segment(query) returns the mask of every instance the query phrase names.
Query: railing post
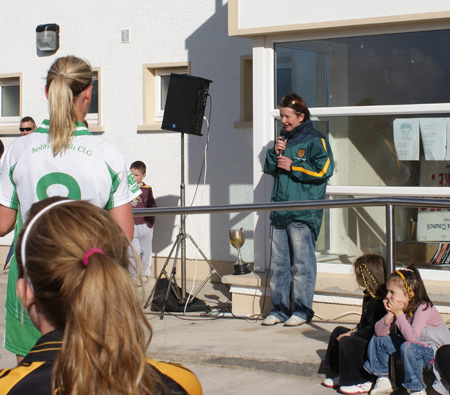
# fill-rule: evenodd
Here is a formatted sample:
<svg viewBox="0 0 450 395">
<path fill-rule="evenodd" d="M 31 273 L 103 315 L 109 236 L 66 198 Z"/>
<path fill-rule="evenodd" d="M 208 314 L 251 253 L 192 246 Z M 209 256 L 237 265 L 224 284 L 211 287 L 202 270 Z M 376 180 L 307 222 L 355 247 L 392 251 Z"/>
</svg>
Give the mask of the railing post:
<svg viewBox="0 0 450 395">
<path fill-rule="evenodd" d="M 395 213 L 394 208 L 395 208 L 392 204 L 388 203 L 386 206 L 386 251 L 387 271 L 386 275 L 388 276 L 394 271 L 395 265 L 395 233 L 394 229 L 395 223 Z"/>
<path fill-rule="evenodd" d="M 186 299 L 186 217 L 185 213 L 180 215 L 181 220 L 180 233 L 182 234 L 181 241 L 181 296 L 183 303 Z M 184 133 L 181 133 L 181 179 L 180 190 L 181 206 L 185 208 L 185 142 Z"/>
<path fill-rule="evenodd" d="M 389 202 L 386 206 L 386 256 L 387 264 L 386 281 L 389 276 L 395 269 L 395 233 L 394 229 L 395 223 L 395 213 L 394 206 Z M 393 382 L 397 382 L 396 365 L 396 360 L 392 354 L 390 357 L 390 377 Z M 394 329 L 396 332 L 397 333 L 396 329 Z"/>
</svg>

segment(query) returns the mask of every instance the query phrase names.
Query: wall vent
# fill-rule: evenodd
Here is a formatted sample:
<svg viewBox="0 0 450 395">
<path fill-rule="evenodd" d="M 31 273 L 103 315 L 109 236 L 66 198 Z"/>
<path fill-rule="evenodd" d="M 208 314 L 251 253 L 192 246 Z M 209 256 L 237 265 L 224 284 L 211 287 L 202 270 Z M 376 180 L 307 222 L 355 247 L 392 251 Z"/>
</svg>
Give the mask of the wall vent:
<svg viewBox="0 0 450 395">
<path fill-rule="evenodd" d="M 124 29 L 126 30 L 121 30 L 121 42 L 122 44 L 131 42 L 129 40 L 129 29 Z"/>
</svg>

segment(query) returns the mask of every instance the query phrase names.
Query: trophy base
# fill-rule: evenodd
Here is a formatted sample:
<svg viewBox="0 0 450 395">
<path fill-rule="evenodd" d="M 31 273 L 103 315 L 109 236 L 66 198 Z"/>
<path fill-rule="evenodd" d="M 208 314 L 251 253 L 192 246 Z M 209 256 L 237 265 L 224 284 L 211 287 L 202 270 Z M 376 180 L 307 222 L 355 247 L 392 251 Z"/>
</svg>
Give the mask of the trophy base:
<svg viewBox="0 0 450 395">
<path fill-rule="evenodd" d="M 234 270 L 233 275 L 239 275 L 246 274 L 251 272 L 248 268 L 248 264 L 246 263 L 235 263 L 234 266 Z"/>
</svg>

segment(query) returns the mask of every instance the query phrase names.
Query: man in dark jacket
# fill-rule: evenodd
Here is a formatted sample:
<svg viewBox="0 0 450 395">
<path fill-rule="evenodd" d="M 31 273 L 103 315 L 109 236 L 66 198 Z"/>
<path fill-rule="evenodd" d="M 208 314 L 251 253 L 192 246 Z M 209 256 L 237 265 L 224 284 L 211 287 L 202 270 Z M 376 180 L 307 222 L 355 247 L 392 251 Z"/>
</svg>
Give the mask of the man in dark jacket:
<svg viewBox="0 0 450 395">
<path fill-rule="evenodd" d="M 272 236 L 270 278 L 271 299 L 274 308 L 262 323 L 264 325 L 273 325 L 284 321 L 284 326 L 296 326 L 311 320 L 315 314 L 312 308 L 317 270 L 317 264 L 315 256 L 315 245 L 321 226 L 323 210 L 319 209 L 305 210 L 275 211 L 271 213 L 271 232 Z M 334 168 L 333 155 L 328 140 L 313 127 L 308 108 L 302 98 L 294 93 L 289 93 L 280 102 L 280 119 L 287 134 L 286 141 L 281 135 L 273 148 L 267 151 L 264 172 L 273 176 L 275 180 L 272 192 L 271 202 L 288 201 L 317 200 L 325 198 L 327 180 L 332 176 Z M 294 309 L 291 308 L 291 294 L 294 304 Z"/>
</svg>

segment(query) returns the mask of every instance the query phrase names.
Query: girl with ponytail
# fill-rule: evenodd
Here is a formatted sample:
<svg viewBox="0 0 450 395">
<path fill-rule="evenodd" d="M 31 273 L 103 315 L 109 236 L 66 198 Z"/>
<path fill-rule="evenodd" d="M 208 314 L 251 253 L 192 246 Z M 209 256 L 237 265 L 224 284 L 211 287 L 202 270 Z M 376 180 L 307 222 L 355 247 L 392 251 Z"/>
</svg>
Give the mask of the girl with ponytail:
<svg viewBox="0 0 450 395">
<path fill-rule="evenodd" d="M 33 349 L 15 369 L 0 371 L 0 392 L 8 394 L 25 393 L 46 394 L 201 394 L 201 387 L 195 375 L 182 366 L 158 362 L 146 358 L 145 353 L 151 338 L 151 328 L 141 308 L 131 279 L 128 273 L 129 260 L 128 253 L 129 242 L 108 212 L 89 203 L 58 198 L 51 198 L 35 204 L 31 208 L 29 219 L 19 236 L 16 248 L 19 276 L 17 287 L 20 299 L 27 309 L 34 324 L 42 335 Z"/>
<path fill-rule="evenodd" d="M 92 135 L 83 122 L 88 112 L 92 94 L 92 69 L 88 62 L 74 56 L 67 56 L 58 59 L 52 64 L 47 74 L 45 90 L 49 105 L 50 119 L 43 121 L 39 128 L 32 133 L 14 141 L 4 156 L 0 178 L 0 237 L 15 228 L 15 241 L 23 223 L 27 220 L 28 211 L 34 203 L 53 196 L 61 196 L 76 200 L 86 200 L 99 207 L 107 209 L 128 238 L 132 239 L 134 224 L 130 202 L 141 193 L 129 171 L 123 156 L 119 151 L 100 137 Z M 16 286 L 18 277 L 15 256 L 11 261 L 8 282 L 6 306 L 5 347 L 16 354 L 18 362 L 26 355 L 39 337 L 39 333 L 34 327 L 28 314 L 22 314 L 22 307 L 17 296 Z"/>
</svg>

